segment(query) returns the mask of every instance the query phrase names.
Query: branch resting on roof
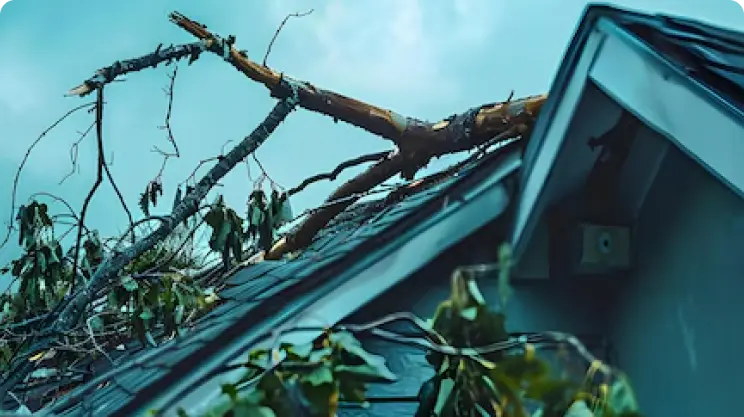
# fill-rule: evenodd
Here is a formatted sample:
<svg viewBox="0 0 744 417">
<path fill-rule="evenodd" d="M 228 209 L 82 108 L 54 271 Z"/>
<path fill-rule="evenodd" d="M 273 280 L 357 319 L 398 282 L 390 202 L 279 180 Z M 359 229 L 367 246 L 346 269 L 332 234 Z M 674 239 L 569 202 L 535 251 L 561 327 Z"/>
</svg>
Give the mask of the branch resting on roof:
<svg viewBox="0 0 744 417">
<path fill-rule="evenodd" d="M 407 179 L 412 179 L 417 171 L 428 163 L 431 158 L 451 153 L 472 149 L 507 131 L 516 131 L 515 137 L 527 130 L 546 100 L 546 95 L 533 96 L 511 101 L 483 105 L 434 123 L 422 121 L 314 86 L 307 82 L 296 81 L 292 84 L 298 86 L 299 106 L 311 111 L 323 114 L 361 128 L 380 137 L 391 140 L 400 151 L 382 160 L 360 175 L 340 187 L 328 200 L 334 200 L 367 190 L 398 174 Z M 234 47 L 235 37 L 231 36 L 225 39 L 211 32 L 203 25 L 175 11 L 170 16 L 171 21 L 201 40 L 207 50 L 220 56 L 247 77 L 266 86 L 274 98 L 285 98 L 290 92 L 281 81 L 288 77 L 249 59 L 246 54 Z M 342 203 L 325 208 L 308 217 L 293 234 L 283 239 L 267 253 L 267 259 L 275 259 L 288 252 L 303 248 L 311 242 L 316 233 L 334 217 L 356 200 L 350 199 Z"/>
</svg>

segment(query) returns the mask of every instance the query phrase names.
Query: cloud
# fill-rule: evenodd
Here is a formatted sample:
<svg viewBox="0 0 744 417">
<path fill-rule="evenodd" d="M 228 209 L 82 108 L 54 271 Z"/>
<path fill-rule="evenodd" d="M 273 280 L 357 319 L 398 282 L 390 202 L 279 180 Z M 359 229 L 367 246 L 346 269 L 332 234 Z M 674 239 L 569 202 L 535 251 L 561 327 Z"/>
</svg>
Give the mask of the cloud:
<svg viewBox="0 0 744 417">
<path fill-rule="evenodd" d="M 421 0 L 379 0 L 372 2 L 354 2 L 330 0 L 309 16 L 290 21 L 280 48 L 292 45 L 296 55 L 300 49 L 305 49 L 303 75 L 313 82 L 334 87 L 350 95 L 362 97 L 383 97 L 387 100 L 419 104 L 429 98 L 449 102 L 464 94 L 461 87 L 462 76 L 457 73 L 457 60 L 478 58 L 473 54 L 484 50 L 494 27 L 498 22 L 503 2 L 484 0 L 427 1 Z M 273 1 L 269 11 L 272 20 L 278 21 L 287 13 L 303 11 L 308 7 L 298 0 Z"/>
</svg>

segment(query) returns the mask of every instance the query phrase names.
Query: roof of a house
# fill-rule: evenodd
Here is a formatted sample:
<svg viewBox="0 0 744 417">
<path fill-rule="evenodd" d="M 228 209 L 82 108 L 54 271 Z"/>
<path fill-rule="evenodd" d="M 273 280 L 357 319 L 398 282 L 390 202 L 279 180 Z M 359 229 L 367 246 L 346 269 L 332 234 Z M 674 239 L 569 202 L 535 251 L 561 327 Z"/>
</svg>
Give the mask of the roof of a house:
<svg viewBox="0 0 744 417">
<path fill-rule="evenodd" d="M 495 152 L 467 166 L 427 188 L 421 189 L 399 201 L 379 201 L 351 206 L 317 236 L 314 242 L 295 259 L 288 261 L 265 261 L 241 270 L 227 280 L 227 286 L 220 294 L 224 302 L 199 321 L 192 332 L 158 347 L 122 354 L 111 368 L 61 398 L 48 409 L 57 415 L 130 416 L 165 403 L 172 404 L 195 384 L 203 383 L 230 358 L 249 349 L 279 326 L 285 324 L 347 284 L 356 284 L 364 276 L 368 286 L 360 285 L 356 296 L 344 300 L 350 307 L 340 315 L 352 312 L 422 267 L 440 253 L 503 213 L 512 197 L 504 181 L 521 167 L 520 149 L 511 148 L 503 152 Z M 589 6 L 564 59 L 525 154 L 525 170 L 530 173 L 548 122 L 554 115 L 590 30 L 602 18 L 608 18 L 661 54 L 668 63 L 711 92 L 734 111 L 744 112 L 744 35 L 677 18 L 645 15 L 605 6 Z"/>
<path fill-rule="evenodd" d="M 502 181 L 518 170 L 520 161 L 514 145 L 508 145 L 425 187 L 419 187 L 407 197 L 356 204 L 351 206 L 318 235 L 312 244 L 296 258 L 288 261 L 264 261 L 241 270 L 226 280 L 226 288 L 219 293 L 224 302 L 198 321 L 194 329 L 188 334 L 157 347 L 124 354 L 118 357 L 110 369 L 62 397 L 48 409 L 58 416 L 83 416 L 134 415 L 144 411 L 160 393 L 171 390 L 173 399 L 180 397 L 178 391 L 185 378 L 196 375 L 203 376 L 215 370 L 222 364 L 218 359 L 227 345 L 239 344 L 243 354 L 275 328 L 296 316 L 308 306 L 357 275 L 359 271 L 371 268 L 372 262 L 401 249 L 401 245 L 415 241 L 422 231 L 436 231 L 435 223 L 450 222 L 462 212 L 466 217 L 448 227 L 461 229 L 463 233 L 447 233 L 434 239 L 426 238 L 430 243 L 416 249 L 418 257 L 407 262 L 413 268 L 421 267 L 459 239 L 463 238 L 502 213 L 509 202 Z M 407 276 L 407 270 L 387 270 L 390 280 L 380 275 L 378 293 Z M 351 313 L 365 303 L 363 296 L 345 300 Z M 471 202 L 480 200 L 477 215 L 465 209 Z M 489 194 L 484 185 L 498 188 L 498 194 Z"/>
<path fill-rule="evenodd" d="M 567 129 L 571 122 L 586 85 L 591 84 L 647 125 L 676 145 L 736 192 L 744 195 L 744 166 L 736 161 L 735 155 L 744 154 L 744 142 L 740 138 L 744 120 L 744 34 L 684 18 L 640 13 L 602 4 L 588 6 L 565 54 L 524 154 L 521 177 L 519 211 L 512 240 L 518 257 L 534 228 L 537 200 L 543 198 L 545 184 L 555 166 L 555 161 L 565 142 Z"/>
</svg>

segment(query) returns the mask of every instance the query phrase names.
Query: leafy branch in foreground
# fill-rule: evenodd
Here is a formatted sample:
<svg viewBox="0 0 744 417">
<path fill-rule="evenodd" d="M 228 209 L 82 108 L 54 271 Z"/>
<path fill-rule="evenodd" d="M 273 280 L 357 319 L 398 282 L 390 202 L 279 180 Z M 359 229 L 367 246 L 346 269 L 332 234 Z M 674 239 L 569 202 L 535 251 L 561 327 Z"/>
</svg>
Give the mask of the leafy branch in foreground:
<svg viewBox="0 0 744 417">
<path fill-rule="evenodd" d="M 106 289 L 115 284 L 122 270 L 133 260 L 154 247 L 168 236 L 176 227 L 198 211 L 200 202 L 220 179 L 264 142 L 294 108 L 297 102 L 297 95 L 281 100 L 261 124 L 226 155 L 199 181 L 193 191 L 185 196 L 183 200 L 175 207 L 170 215 L 158 218 L 160 225 L 156 230 L 127 247 L 105 258 L 85 286 L 72 295 L 67 303 L 61 302 L 56 309 L 59 313 L 54 322 L 47 321 L 46 326 L 50 326 L 48 334 L 43 337 L 32 338 L 28 345 L 35 347 L 34 351 L 28 353 L 32 355 L 46 350 L 64 333 L 74 328 L 85 314 L 86 307 Z M 0 397 L 4 398 L 7 392 L 34 369 L 34 364 L 24 356 L 13 363 L 0 388 Z"/>
<path fill-rule="evenodd" d="M 426 358 L 436 371 L 436 375 L 424 384 L 419 394 L 420 405 L 415 417 L 476 417 L 483 416 L 516 417 L 641 417 L 627 379 L 620 373 L 592 358 L 586 358 L 589 362 L 586 377 L 581 381 L 574 381 L 569 378 L 555 375 L 547 361 L 536 355 L 536 345 L 525 339 L 516 350 L 491 352 L 482 355 L 453 357 L 430 351 Z M 453 346 L 476 346 L 493 345 L 506 342 L 509 338 L 505 328 L 505 315 L 489 308 L 477 286 L 475 273 L 467 269 L 458 269 L 452 275 L 452 297 L 439 305 L 432 321 L 432 329 Z M 508 272 L 500 270 L 501 291 L 505 288 Z M 503 265 L 508 265 L 505 256 L 501 256 Z"/>
</svg>

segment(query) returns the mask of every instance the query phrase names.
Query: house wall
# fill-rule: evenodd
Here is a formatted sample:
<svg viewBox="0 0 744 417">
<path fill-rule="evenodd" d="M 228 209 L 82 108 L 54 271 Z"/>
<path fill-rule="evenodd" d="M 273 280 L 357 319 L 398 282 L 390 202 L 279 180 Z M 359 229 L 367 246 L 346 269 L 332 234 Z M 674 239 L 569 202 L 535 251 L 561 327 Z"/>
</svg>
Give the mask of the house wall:
<svg viewBox="0 0 744 417">
<path fill-rule="evenodd" d="M 724 416 L 738 414 L 744 387 L 741 377 L 743 371 L 744 333 L 740 328 L 744 310 L 744 202 L 690 159 L 675 149 L 669 152 L 642 208 L 637 226 L 637 271 L 627 283 L 613 319 L 613 340 L 617 349 L 619 366 L 627 372 L 633 383 L 642 408 L 646 416 Z"/>
</svg>

